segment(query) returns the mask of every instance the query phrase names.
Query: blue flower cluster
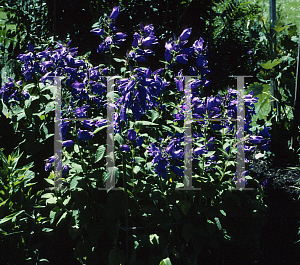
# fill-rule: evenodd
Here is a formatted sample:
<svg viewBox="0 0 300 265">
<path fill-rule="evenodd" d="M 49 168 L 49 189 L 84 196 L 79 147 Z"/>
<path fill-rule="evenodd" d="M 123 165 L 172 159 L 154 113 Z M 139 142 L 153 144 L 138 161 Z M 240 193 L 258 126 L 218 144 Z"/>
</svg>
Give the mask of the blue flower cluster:
<svg viewBox="0 0 300 265">
<path fill-rule="evenodd" d="M 201 146 L 193 149 L 194 161 L 199 161 L 198 158 L 208 152 L 216 149 L 215 133 L 226 127 L 228 136 L 231 132 L 233 137 L 235 123 L 227 120 L 237 116 L 237 91 L 230 88 L 225 97 L 220 95 L 202 98 L 201 89 L 211 84 L 207 77 L 211 72 L 208 68 L 208 53 L 204 41 L 201 37 L 188 48 L 187 44 L 192 32 L 191 28 L 184 29 L 178 38 L 175 34 L 165 44 L 165 67 L 152 72 L 151 68 L 139 67 L 133 68 L 130 63 L 146 62 L 150 55 L 155 54 L 152 50 L 158 43 L 153 25 L 146 25 L 140 24 L 139 31 L 134 33 L 131 50 L 127 51 L 124 62 L 125 69 L 123 78 L 116 81 L 116 89 L 119 95 L 114 104 L 108 103 L 105 97 L 107 90 L 107 81 L 106 76 L 112 73 L 111 65 L 92 66 L 82 57 L 77 56 L 77 48 L 70 48 L 70 41 L 66 44 L 58 43 L 53 49 L 49 48 L 41 52 L 36 52 L 32 44 L 28 45 L 28 53 L 20 54 L 17 58 L 23 63 L 22 70 L 25 81 L 31 81 L 34 76 L 41 77 L 40 81 L 45 84 L 53 80 L 53 76 L 64 76 L 63 85 L 64 92 L 69 92 L 69 105 L 66 111 L 66 102 L 62 103 L 63 113 L 68 113 L 70 117 L 87 118 L 89 112 L 97 105 L 99 111 L 102 107 L 115 109 L 115 132 L 121 132 L 121 123 L 128 125 L 129 115 L 137 122 L 144 114 L 156 107 L 166 112 L 166 105 L 161 104 L 158 99 L 170 84 L 174 84 L 179 92 L 184 92 L 184 76 L 182 68 L 177 74 L 170 73 L 174 65 L 190 63 L 189 74 L 196 77 L 189 84 L 192 91 L 192 115 L 194 119 L 207 119 L 202 121 L 197 121 L 197 126 L 207 126 L 209 132 L 205 136 L 209 140 L 205 143 L 199 139 L 204 137 L 202 133 L 194 132 L 193 137 Z M 157 174 L 165 179 L 169 168 L 178 176 L 183 176 L 184 147 L 183 149 L 184 134 L 169 134 L 168 139 L 160 139 L 159 147 L 153 143 L 146 149 L 153 158 L 152 163 Z M 102 40 L 97 49 L 98 54 L 113 54 L 112 49 L 126 41 L 127 35 L 121 32 L 115 27 L 116 20 L 120 13 L 119 7 L 114 7 L 111 14 L 103 27 L 94 28 L 91 32 L 99 36 Z M 261 150 L 268 150 L 271 136 L 268 131 L 269 127 L 265 127 L 258 136 L 251 135 L 251 125 L 252 117 L 255 113 L 254 104 L 257 100 L 251 91 L 245 98 L 245 131 L 251 136 L 245 147 L 246 156 L 245 163 L 249 154 L 253 154 L 256 146 Z M 15 82 L 11 78 L 0 90 L 4 103 L 8 103 L 9 99 L 19 101 L 30 98 L 29 93 L 22 88 L 22 81 Z M 76 137 L 82 141 L 92 140 L 94 127 L 100 127 L 106 124 L 105 118 L 97 121 L 76 121 L 83 127 L 78 128 Z M 128 128 L 127 143 L 120 146 L 120 151 L 129 152 L 132 148 L 137 148 L 143 145 L 143 137 L 137 137 L 137 131 Z M 73 140 L 68 140 L 68 134 L 71 128 L 71 122 L 63 120 L 61 124 L 61 135 L 63 142 L 63 147 L 68 148 L 74 145 Z M 185 104 L 182 104 L 174 115 L 174 123 L 184 119 L 184 112 Z M 215 164 L 218 159 L 217 154 L 205 158 L 205 165 Z M 48 171 L 55 160 L 54 155 L 47 160 L 45 170 Z M 65 175 L 70 170 L 68 165 L 63 166 L 59 164 L 58 168 L 62 169 Z M 221 119 L 225 119 L 217 125 L 207 121 L 210 119 Z M 168 72 L 171 82 L 165 80 Z M 226 152 L 230 151 L 228 146 Z M 128 66 L 130 71 L 126 71 Z M 80 108 L 78 103 L 82 103 Z"/>
<path fill-rule="evenodd" d="M 23 99 L 29 99 L 30 97 L 30 95 L 27 90 L 23 90 L 21 86 L 22 86 L 22 82 L 21 80 L 16 82 L 14 82 L 14 80 L 10 78 L 8 78 L 9 82 L 5 82 L 3 86 L 1 87 L 0 92 L 1 97 L 2 97 L 5 104 L 8 104 L 9 100 L 14 100 L 11 105 L 14 106 Z"/>
</svg>

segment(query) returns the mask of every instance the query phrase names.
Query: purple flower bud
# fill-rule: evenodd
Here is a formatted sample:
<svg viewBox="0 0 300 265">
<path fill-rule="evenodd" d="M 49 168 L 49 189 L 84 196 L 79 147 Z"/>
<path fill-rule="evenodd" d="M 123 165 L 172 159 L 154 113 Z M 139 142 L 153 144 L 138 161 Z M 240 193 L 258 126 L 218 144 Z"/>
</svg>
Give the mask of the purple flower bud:
<svg viewBox="0 0 300 265">
<path fill-rule="evenodd" d="M 34 47 L 32 43 L 29 43 L 28 48 L 28 49 L 30 52 L 34 52 Z"/>
<path fill-rule="evenodd" d="M 188 28 L 184 30 L 183 31 L 180 36 L 180 41 L 186 41 L 184 40 L 188 39 L 191 34 L 191 28 Z"/>
<path fill-rule="evenodd" d="M 63 141 L 62 146 L 65 147 L 70 147 L 74 145 L 74 144 L 73 140 L 66 140 L 68 141 Z"/>
<path fill-rule="evenodd" d="M 119 7 L 114 7 L 111 14 L 109 18 L 112 19 L 116 19 L 120 13 L 120 11 Z"/>
<path fill-rule="evenodd" d="M 252 48 L 246 53 L 251 54 L 253 53 L 253 48 Z"/>
<path fill-rule="evenodd" d="M 127 138 L 131 141 L 133 141 L 131 142 L 135 141 L 137 135 L 135 130 L 133 129 L 129 129 L 127 134 Z"/>
<path fill-rule="evenodd" d="M 130 147 L 127 145 L 121 145 L 120 147 L 120 151 L 130 152 L 128 151 L 130 151 Z"/>
<path fill-rule="evenodd" d="M 97 50 L 98 51 L 96 52 L 101 54 L 103 52 L 105 44 L 105 42 L 103 42 L 98 46 Z"/>
<path fill-rule="evenodd" d="M 79 140 L 81 138 L 83 141 L 84 143 L 86 139 L 89 140 L 93 138 L 91 137 L 94 137 L 93 133 L 90 132 L 86 130 L 83 130 L 79 129 L 78 132 L 79 136 L 78 137 Z"/>
<path fill-rule="evenodd" d="M 179 168 L 176 166 L 172 165 L 171 168 L 171 169 L 176 175 L 180 176 L 184 176 L 184 170 Z"/>
<path fill-rule="evenodd" d="M 105 125 L 106 125 L 107 121 L 106 119 L 101 119 L 97 121 L 95 125 L 97 127 L 101 127 Z"/>
<path fill-rule="evenodd" d="M 104 34 L 104 30 L 102 29 L 94 29 L 90 31 L 96 35 L 100 35 L 99 36 Z"/>
<path fill-rule="evenodd" d="M 190 75 L 195 76 L 199 75 L 198 74 L 198 71 L 194 68 L 196 67 L 190 66 L 189 71 Z"/>
<path fill-rule="evenodd" d="M 111 37 L 109 35 L 105 40 L 106 44 L 109 45 L 113 43 L 113 41 Z"/>
<path fill-rule="evenodd" d="M 151 35 L 147 37 L 142 40 L 143 45 L 147 47 L 152 45 L 153 44 L 154 44 L 157 39 L 156 40 L 155 36 Z"/>
<path fill-rule="evenodd" d="M 143 143 L 143 137 L 138 137 L 136 140 L 137 146 L 141 146 Z"/>
<path fill-rule="evenodd" d="M 62 173 L 64 174 L 68 174 L 69 170 L 69 166 L 68 165 L 64 165 L 63 168 Z"/>
<path fill-rule="evenodd" d="M 186 64 L 188 60 L 188 55 L 184 54 L 180 55 L 177 55 L 175 59 L 176 59 L 177 62 L 184 64 Z"/>
<path fill-rule="evenodd" d="M 170 50 L 165 50 L 165 54 L 164 55 L 167 62 L 170 62 L 172 57 L 171 56 Z"/>
<path fill-rule="evenodd" d="M 109 68 L 104 68 L 102 71 L 103 74 L 106 75 L 109 73 Z"/>
<path fill-rule="evenodd" d="M 196 155 L 200 155 L 204 153 L 207 153 L 207 149 L 206 151 L 205 146 L 200 146 L 202 147 L 199 147 L 194 150 L 194 154 Z"/>
<path fill-rule="evenodd" d="M 29 99 L 30 97 L 29 93 L 25 90 L 23 90 L 22 93 L 25 99 Z"/>
<path fill-rule="evenodd" d="M 47 163 L 53 163 L 55 161 L 56 157 L 55 156 L 51 156 L 48 160 Z"/>
<path fill-rule="evenodd" d="M 50 163 L 46 163 L 45 167 L 45 171 L 47 171 L 51 168 L 52 164 Z"/>
<path fill-rule="evenodd" d="M 249 142 L 253 144 L 265 144 L 267 142 L 266 138 L 265 140 L 262 136 L 250 136 L 250 138 Z"/>
<path fill-rule="evenodd" d="M 114 35 L 115 40 L 125 39 L 127 36 L 126 34 L 121 32 L 119 32 L 115 33 L 115 37 Z"/>
</svg>

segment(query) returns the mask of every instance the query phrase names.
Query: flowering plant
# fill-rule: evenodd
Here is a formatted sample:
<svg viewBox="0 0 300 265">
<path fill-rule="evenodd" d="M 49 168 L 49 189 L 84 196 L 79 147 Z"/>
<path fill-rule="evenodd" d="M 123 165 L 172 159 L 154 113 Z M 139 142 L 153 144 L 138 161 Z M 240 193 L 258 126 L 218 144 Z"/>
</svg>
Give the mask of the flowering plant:
<svg viewBox="0 0 300 265">
<path fill-rule="evenodd" d="M 132 46 L 123 59 L 113 57 L 115 50 L 125 42 L 128 35 L 117 30 L 116 21 L 120 11 L 116 6 L 103 28 L 94 28 L 91 32 L 103 39 L 97 49 L 98 54 L 104 57 L 105 63 L 93 67 L 85 57 L 77 56 L 77 48 L 70 48 L 70 42 L 39 52 L 30 44 L 28 53 L 19 55 L 18 59 L 23 63 L 22 69 L 26 85 L 19 81 L 10 80 L 0 90 L 3 101 L 3 114 L 11 118 L 16 108 L 25 109 L 15 122 L 16 128 L 19 121 L 24 122 L 23 126 L 36 118 L 39 122 L 50 118 L 50 111 L 54 111 L 53 100 L 53 76 L 62 76 L 62 118 L 71 120 L 61 120 L 62 158 L 60 162 L 55 155 L 46 160 L 45 171 L 49 171 L 57 161 L 57 170 L 62 170 L 64 183 L 69 188 L 43 195 L 47 202 L 56 206 L 50 212 L 49 225 L 59 224 L 72 212 L 69 228 L 70 235 L 73 239 L 80 235 L 80 239 L 75 249 L 75 256 L 79 259 L 91 260 L 99 258 L 112 260 L 115 252 L 122 246 L 115 247 L 124 239 L 118 230 L 126 223 L 125 231 L 129 230 L 128 221 L 132 226 L 137 222 L 144 227 L 153 225 L 158 226 L 164 223 L 170 225 L 175 221 L 182 220 L 183 232 L 181 240 L 188 242 L 192 239 L 193 257 L 197 260 L 205 244 L 198 244 L 198 236 L 204 241 L 213 235 L 212 246 L 216 246 L 220 240 L 230 241 L 232 230 L 225 215 L 233 216 L 233 210 L 239 203 L 231 203 L 229 208 L 221 203 L 230 197 L 234 198 L 239 197 L 228 190 L 238 181 L 235 176 L 236 157 L 235 138 L 237 134 L 234 124 L 229 118 L 237 119 L 237 90 L 229 89 L 227 93 L 206 97 L 203 88 L 209 86 L 208 52 L 201 37 L 188 47 L 189 39 L 192 33 L 192 28 L 185 29 L 177 39 L 176 34 L 165 43 L 164 61 L 162 67 L 154 71 L 142 65 L 155 54 L 154 49 L 159 45 L 153 25 L 140 25 L 139 31 L 133 34 Z M 184 111 L 186 107 L 184 99 L 184 74 L 182 69 L 176 75 L 173 70 L 175 66 L 185 65 L 190 62 L 189 74 L 195 77 L 187 84 L 192 90 L 192 119 L 199 119 L 192 124 L 193 138 L 192 142 L 193 186 L 202 190 L 197 193 L 175 190 L 183 185 L 185 144 L 184 123 Z M 113 190 L 106 195 L 96 196 L 99 188 L 104 188 L 107 181 L 104 157 L 106 141 L 105 128 L 109 126 L 106 120 L 107 109 L 114 110 L 115 166 L 107 171 L 113 171 L 116 177 L 116 183 L 125 189 L 125 195 Z M 257 146 L 261 151 L 267 151 L 270 143 L 269 127 L 264 127 L 259 136 L 253 135 L 250 124 L 255 113 L 254 104 L 257 100 L 251 91 L 245 98 L 245 130 L 247 134 L 244 147 L 246 164 Z M 176 243 L 164 242 L 162 236 L 169 240 L 168 228 L 149 234 L 150 244 L 162 251 L 165 247 L 170 256 L 178 247 Z M 113 62 L 125 64 L 120 69 L 120 75 L 115 84 L 115 101 L 110 103 L 107 96 L 108 76 L 115 75 Z M 143 262 L 141 258 L 134 257 L 135 253 L 142 250 L 139 244 L 143 238 L 142 232 L 130 237 L 130 242 L 138 245 L 130 251 L 136 263 Z M 94 247 L 101 249 L 100 237 L 113 240 L 109 255 L 94 252 Z M 28 108 L 38 99 L 43 100 L 46 108 L 35 115 Z M 54 174 L 53 170 L 47 179 L 48 183 L 53 183 Z M 118 204 L 120 200 L 127 202 L 127 195 L 131 206 Z M 90 245 L 84 251 L 81 244 L 88 241 Z M 255 207 L 261 208 L 260 202 L 254 197 Z M 118 263 L 124 262 L 125 255 L 119 255 Z M 130 215 L 124 214 L 129 206 L 131 211 Z M 108 234 L 101 228 L 96 228 L 104 226 L 108 228 Z M 256 190 L 258 197 L 262 195 L 262 190 Z M 186 216 L 191 218 L 191 223 L 186 223 Z M 253 217 L 252 222 L 261 222 L 257 218 Z M 247 175 L 246 180 L 254 182 L 251 177 Z M 47 138 L 47 130 L 41 124 Z M 129 251 L 126 247 L 125 253 L 129 256 Z M 208 209 L 213 209 L 212 214 L 208 213 Z M 213 119 L 221 119 L 217 124 Z M 64 208 L 64 213 L 57 209 Z"/>
</svg>

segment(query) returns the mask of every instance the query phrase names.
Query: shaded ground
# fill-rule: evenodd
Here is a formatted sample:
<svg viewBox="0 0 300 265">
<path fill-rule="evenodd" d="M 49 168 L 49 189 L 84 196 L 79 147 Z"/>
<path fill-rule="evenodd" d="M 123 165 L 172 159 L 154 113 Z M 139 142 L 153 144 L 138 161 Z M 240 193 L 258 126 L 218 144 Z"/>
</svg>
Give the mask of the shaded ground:
<svg viewBox="0 0 300 265">
<path fill-rule="evenodd" d="M 267 196 L 265 202 L 269 208 L 266 214 L 269 222 L 263 229 L 260 242 L 261 246 L 260 252 L 256 253 L 255 264 L 271 265 L 278 264 L 283 264 L 296 265 L 300 264 L 300 244 L 295 244 L 293 243 L 300 239 L 298 232 L 300 224 L 300 203 L 298 200 L 299 194 L 300 196 L 298 181 L 300 177 L 300 170 L 285 170 L 282 168 L 276 168 L 268 169 L 268 163 L 260 160 L 253 160 L 253 168 L 248 172 L 252 177 L 267 181 L 265 192 Z"/>
</svg>

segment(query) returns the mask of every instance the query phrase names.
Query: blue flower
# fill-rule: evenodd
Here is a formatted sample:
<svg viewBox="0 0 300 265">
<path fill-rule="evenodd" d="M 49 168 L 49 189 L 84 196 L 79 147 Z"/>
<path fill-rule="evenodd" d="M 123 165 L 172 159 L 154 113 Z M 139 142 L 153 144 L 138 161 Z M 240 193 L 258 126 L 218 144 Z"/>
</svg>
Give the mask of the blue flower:
<svg viewBox="0 0 300 265">
<path fill-rule="evenodd" d="M 78 118 L 85 118 L 87 117 L 85 112 L 89 107 L 87 104 L 86 106 L 80 107 L 75 110 L 75 116 Z"/>
<path fill-rule="evenodd" d="M 182 150 L 177 150 L 173 152 L 172 151 L 171 155 L 173 159 L 183 159 L 184 157 L 184 151 Z"/>
<path fill-rule="evenodd" d="M 34 47 L 32 43 L 29 43 L 28 48 L 29 52 L 34 52 Z"/>
<path fill-rule="evenodd" d="M 84 140 L 82 141 L 85 142 L 85 140 L 89 140 L 93 138 L 91 137 L 94 137 L 93 133 L 89 132 L 90 131 L 78 129 L 78 135 L 79 133 L 78 139 L 82 138 L 80 139 Z"/>
<path fill-rule="evenodd" d="M 175 59 L 176 61 L 180 63 L 185 64 L 188 62 L 188 55 L 184 54 L 180 55 L 177 55 Z"/>
<path fill-rule="evenodd" d="M 265 138 L 271 138 L 271 134 L 267 131 L 272 128 L 270 127 L 266 127 L 264 124 L 264 128 L 259 134 L 259 135 Z"/>
<path fill-rule="evenodd" d="M 25 99 L 29 99 L 30 97 L 29 93 L 25 90 L 23 90 L 22 93 Z"/>
<path fill-rule="evenodd" d="M 64 121 L 63 119 L 61 126 L 62 140 L 65 140 L 68 132 L 69 132 L 70 128 L 70 122 L 68 121 Z"/>
<path fill-rule="evenodd" d="M 163 177 L 164 180 L 166 177 L 167 170 L 167 166 L 170 164 L 167 159 L 166 156 L 165 158 L 161 158 L 157 164 L 154 170 L 158 175 Z"/>
<path fill-rule="evenodd" d="M 102 29 L 95 29 L 90 31 L 96 35 L 99 35 L 100 36 L 104 34 L 104 30 Z"/>
<path fill-rule="evenodd" d="M 200 36 L 200 39 L 194 42 L 193 47 L 195 52 L 199 54 L 200 53 L 201 53 L 203 49 L 203 45 L 204 41 Z"/>
<path fill-rule="evenodd" d="M 112 19 L 116 19 L 120 13 L 120 11 L 119 7 L 114 7 L 111 14 L 109 18 Z"/>
<path fill-rule="evenodd" d="M 164 55 L 167 62 L 170 62 L 172 57 L 171 56 L 170 50 L 165 50 L 165 51 Z"/>
<path fill-rule="evenodd" d="M 120 151 L 130 152 L 128 151 L 130 151 L 130 147 L 127 145 L 121 145 L 120 147 Z"/>
<path fill-rule="evenodd" d="M 73 140 L 67 140 L 63 142 L 62 145 L 64 147 L 70 147 L 74 145 L 74 144 Z"/>
<path fill-rule="evenodd" d="M 120 32 L 116 32 L 118 33 L 115 33 L 114 39 L 117 40 L 125 39 L 128 35 L 125 35 L 127 34 Z"/>
<path fill-rule="evenodd" d="M 141 146 L 143 143 L 143 137 L 141 136 L 142 137 L 138 137 L 136 140 L 137 146 Z"/>
<path fill-rule="evenodd" d="M 106 75 L 109 73 L 109 68 L 104 68 L 102 71 L 103 74 Z"/>
<path fill-rule="evenodd" d="M 107 124 L 107 120 L 105 119 L 101 119 L 97 121 L 95 125 L 97 127 L 101 127 Z"/>
<path fill-rule="evenodd" d="M 184 176 L 184 170 L 182 169 L 180 169 L 176 166 L 172 165 L 171 168 L 171 169 L 176 175 L 180 176 Z"/>
<path fill-rule="evenodd" d="M 180 37 L 180 41 L 184 41 L 189 38 L 189 37 L 191 34 L 191 28 L 188 28 L 184 30 L 183 31 L 180 36 L 179 39 Z"/>
<path fill-rule="evenodd" d="M 253 144 L 264 144 L 268 141 L 265 139 L 261 136 L 252 136 L 251 134 L 249 142 Z"/>
<path fill-rule="evenodd" d="M 207 151 L 205 148 L 205 146 L 200 146 L 202 147 L 197 147 L 199 148 L 194 149 L 194 154 L 197 155 L 201 155 L 208 152 Z"/>
<path fill-rule="evenodd" d="M 56 156 L 51 156 L 47 161 L 47 163 L 52 163 L 56 160 Z"/>
<path fill-rule="evenodd" d="M 142 44 L 147 47 L 152 45 L 155 44 L 155 43 L 157 40 L 155 36 L 151 35 L 147 37 L 142 40 Z"/>
<path fill-rule="evenodd" d="M 51 168 L 52 164 L 53 163 L 46 163 L 45 167 L 45 171 L 47 171 Z"/>
<path fill-rule="evenodd" d="M 69 170 L 69 166 L 68 165 L 64 165 L 62 171 L 63 174 L 68 174 Z"/>
<path fill-rule="evenodd" d="M 133 129 L 129 129 L 127 134 L 127 138 L 131 141 L 133 141 L 131 142 L 135 141 L 137 135 L 135 130 Z"/>
</svg>

